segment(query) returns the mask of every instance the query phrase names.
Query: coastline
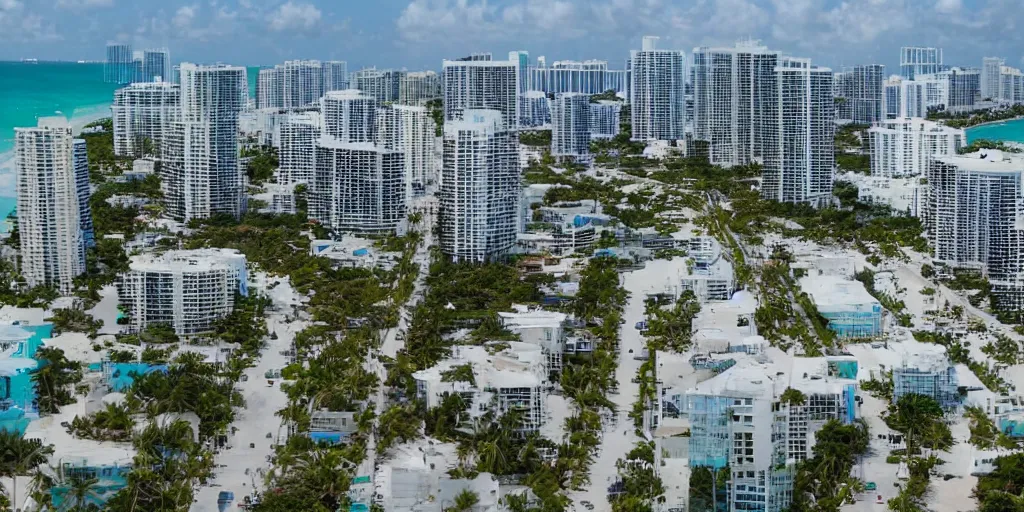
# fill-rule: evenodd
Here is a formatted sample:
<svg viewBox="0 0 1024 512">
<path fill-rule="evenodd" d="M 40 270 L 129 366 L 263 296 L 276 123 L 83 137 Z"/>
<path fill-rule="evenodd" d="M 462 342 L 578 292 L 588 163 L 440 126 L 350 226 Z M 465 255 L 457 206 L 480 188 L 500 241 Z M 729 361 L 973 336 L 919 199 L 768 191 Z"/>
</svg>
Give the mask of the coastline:
<svg viewBox="0 0 1024 512">
<path fill-rule="evenodd" d="M 990 121 L 964 128 L 965 131 L 981 127 L 992 125 L 1001 124 L 1013 121 L 1018 121 L 1024 119 L 1024 116 L 1016 116 L 1016 117 L 999 120 Z"/>
<path fill-rule="evenodd" d="M 69 121 L 73 135 L 79 135 L 86 125 L 100 119 L 110 117 L 110 104 L 107 103 L 78 108 L 72 112 Z M 13 148 L 6 151 L 0 152 L 0 197 L 12 198 L 16 196 L 14 177 L 14 152 Z M 0 218 L 5 218 L 9 212 L 0 212 Z"/>
</svg>

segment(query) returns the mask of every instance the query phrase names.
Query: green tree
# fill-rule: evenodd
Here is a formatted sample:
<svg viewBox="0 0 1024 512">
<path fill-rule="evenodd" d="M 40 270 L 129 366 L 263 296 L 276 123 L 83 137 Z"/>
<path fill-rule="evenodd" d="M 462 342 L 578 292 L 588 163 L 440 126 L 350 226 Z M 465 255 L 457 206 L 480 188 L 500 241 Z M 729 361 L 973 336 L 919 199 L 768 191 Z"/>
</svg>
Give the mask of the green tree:
<svg viewBox="0 0 1024 512">
<path fill-rule="evenodd" d="M 452 506 L 445 508 L 445 512 L 472 512 L 473 508 L 480 502 L 479 497 L 475 492 L 465 489 L 455 496 Z"/>
<path fill-rule="evenodd" d="M 7 430 L 0 430 L 0 476 L 12 479 L 11 502 L 16 508 L 21 506 L 17 495 L 17 477 L 27 475 L 32 475 L 38 472 L 39 466 L 47 462 L 49 456 L 53 454 L 54 450 L 52 445 L 44 445 L 40 439 L 29 439 L 22 437 L 19 432 Z"/>
</svg>

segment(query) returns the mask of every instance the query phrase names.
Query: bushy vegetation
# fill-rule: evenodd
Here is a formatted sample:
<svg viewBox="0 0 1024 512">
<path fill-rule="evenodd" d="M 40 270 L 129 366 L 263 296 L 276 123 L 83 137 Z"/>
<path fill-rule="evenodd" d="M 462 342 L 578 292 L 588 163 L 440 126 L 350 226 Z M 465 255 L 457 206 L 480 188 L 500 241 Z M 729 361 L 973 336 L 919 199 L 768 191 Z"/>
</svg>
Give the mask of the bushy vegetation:
<svg viewBox="0 0 1024 512">
<path fill-rule="evenodd" d="M 867 452 L 870 438 L 866 422 L 860 421 L 846 426 L 836 420 L 830 420 L 814 435 L 813 457 L 799 464 L 794 480 L 793 501 L 789 510 L 794 512 L 815 511 L 828 512 L 838 512 L 843 504 L 854 504 L 856 493 L 863 491 L 864 483 L 849 475 L 858 458 Z"/>
<path fill-rule="evenodd" d="M 1006 120 L 1024 116 L 1024 106 L 1017 104 L 1010 106 L 971 112 L 959 113 L 954 114 L 947 111 L 929 111 L 927 117 L 929 120 L 943 120 L 947 126 L 955 128 L 966 128 L 990 122 Z"/>
</svg>

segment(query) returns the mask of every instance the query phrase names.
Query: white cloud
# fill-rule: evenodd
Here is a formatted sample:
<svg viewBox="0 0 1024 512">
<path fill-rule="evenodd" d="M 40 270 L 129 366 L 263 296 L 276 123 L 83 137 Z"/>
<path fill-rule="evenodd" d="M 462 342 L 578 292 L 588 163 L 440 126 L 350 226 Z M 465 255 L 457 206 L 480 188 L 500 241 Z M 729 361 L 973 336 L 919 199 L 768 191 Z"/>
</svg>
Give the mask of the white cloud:
<svg viewBox="0 0 1024 512">
<path fill-rule="evenodd" d="M 193 5 L 189 6 L 187 5 L 179 8 L 172 20 L 173 26 L 180 30 L 186 30 L 190 28 L 198 10 L 198 5 Z"/>
<path fill-rule="evenodd" d="M 267 17 L 270 29 L 274 31 L 290 31 L 309 32 L 317 29 L 321 20 L 321 11 L 315 6 L 309 3 L 288 1 L 270 13 Z"/>
<path fill-rule="evenodd" d="M 36 43 L 62 40 L 53 23 L 47 21 L 42 17 L 26 9 L 20 0 L 0 0 L 0 42 Z"/>
</svg>

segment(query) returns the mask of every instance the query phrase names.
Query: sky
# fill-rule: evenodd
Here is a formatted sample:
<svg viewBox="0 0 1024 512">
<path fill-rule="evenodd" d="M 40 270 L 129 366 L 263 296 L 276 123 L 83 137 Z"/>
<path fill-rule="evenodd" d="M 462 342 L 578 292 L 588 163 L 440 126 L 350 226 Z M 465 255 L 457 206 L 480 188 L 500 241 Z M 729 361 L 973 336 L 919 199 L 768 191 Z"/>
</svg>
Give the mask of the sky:
<svg viewBox="0 0 1024 512">
<path fill-rule="evenodd" d="M 502 59 L 511 50 L 528 50 L 532 60 L 543 54 L 548 61 L 592 58 L 608 60 L 611 68 L 621 69 L 630 49 L 638 49 L 642 35 L 660 35 L 659 47 L 691 52 L 695 46 L 727 46 L 740 39 L 758 39 L 771 48 L 836 69 L 859 64 L 885 64 L 889 74 L 897 73 L 899 46 L 932 46 L 944 48 L 946 64 L 980 67 L 982 56 L 999 56 L 1015 67 L 1024 65 L 1024 10 L 1016 0 L 0 0 L 0 61 L 34 57 L 43 60 L 103 60 L 106 42 L 129 42 L 137 48 L 169 47 L 173 61 L 220 62 L 243 65 L 268 65 L 295 58 L 348 60 L 350 71 L 371 65 L 384 68 L 439 69 L 441 60 L 487 50 Z"/>
</svg>

